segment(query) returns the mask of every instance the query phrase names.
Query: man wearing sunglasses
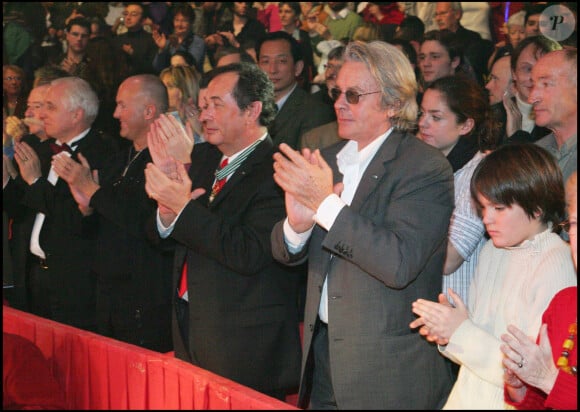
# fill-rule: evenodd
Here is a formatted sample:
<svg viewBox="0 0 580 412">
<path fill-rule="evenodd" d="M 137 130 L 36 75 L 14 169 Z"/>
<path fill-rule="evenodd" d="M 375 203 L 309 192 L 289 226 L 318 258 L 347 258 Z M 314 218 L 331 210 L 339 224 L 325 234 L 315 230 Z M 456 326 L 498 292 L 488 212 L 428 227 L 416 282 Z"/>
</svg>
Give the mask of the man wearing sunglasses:
<svg viewBox="0 0 580 412">
<path fill-rule="evenodd" d="M 410 311 L 413 296 L 431 296 L 436 299 L 441 289 L 441 274 L 445 255 L 447 232 L 454 201 L 452 170 L 444 157 L 410 133 L 415 124 L 418 110 L 416 102 L 417 82 L 409 60 L 394 46 L 377 41 L 371 43 L 353 42 L 346 46 L 343 64 L 331 93 L 337 117 L 339 135 L 345 140 L 321 151 L 305 149 L 299 153 L 283 143 L 274 157 L 274 179 L 285 191 L 287 218 L 277 223 L 272 232 L 272 250 L 276 260 L 289 265 L 296 265 L 308 260 L 308 287 L 305 308 L 302 371 L 298 406 L 317 409 L 439 409 L 446 399 L 452 384 L 451 372 L 436 349 L 407 325 L 415 318 Z"/>
</svg>

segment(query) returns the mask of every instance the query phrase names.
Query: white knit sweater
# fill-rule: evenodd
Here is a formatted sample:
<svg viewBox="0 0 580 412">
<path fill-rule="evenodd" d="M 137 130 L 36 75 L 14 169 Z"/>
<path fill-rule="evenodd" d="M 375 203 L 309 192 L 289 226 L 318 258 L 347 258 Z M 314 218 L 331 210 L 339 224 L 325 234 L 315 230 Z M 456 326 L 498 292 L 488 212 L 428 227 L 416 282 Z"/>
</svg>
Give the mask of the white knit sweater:
<svg viewBox="0 0 580 412">
<path fill-rule="evenodd" d="M 468 308 L 471 316 L 461 324 L 451 337 L 448 345 L 439 348 L 441 353 L 461 365 L 459 376 L 443 409 L 513 409 L 504 403 L 502 354 L 500 335 L 507 332 L 507 324 L 513 324 L 535 339 L 539 331 L 542 315 L 554 295 L 563 288 L 577 285 L 577 278 L 571 257 L 570 246 L 548 229 L 520 246 L 509 248 L 496 248 L 490 239 L 480 253 L 478 266 L 470 287 Z"/>
</svg>

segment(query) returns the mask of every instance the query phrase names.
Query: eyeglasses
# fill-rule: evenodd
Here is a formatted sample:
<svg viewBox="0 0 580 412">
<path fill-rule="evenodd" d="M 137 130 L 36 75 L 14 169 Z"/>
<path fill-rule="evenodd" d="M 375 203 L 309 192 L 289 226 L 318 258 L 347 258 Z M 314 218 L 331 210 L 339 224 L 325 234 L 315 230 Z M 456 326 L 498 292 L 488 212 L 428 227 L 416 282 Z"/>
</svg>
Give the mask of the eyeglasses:
<svg viewBox="0 0 580 412">
<path fill-rule="evenodd" d="M 142 13 L 138 12 L 122 12 L 123 16 L 139 17 Z"/>
<path fill-rule="evenodd" d="M 23 79 L 19 76 L 8 76 L 3 79 L 6 81 L 20 81 Z"/>
<path fill-rule="evenodd" d="M 348 90 L 344 92 L 347 102 L 350 104 L 358 104 L 361 96 L 379 93 L 382 91 L 376 91 L 365 93 L 358 93 L 352 90 Z M 343 91 L 338 88 L 332 88 L 330 91 L 330 96 L 335 103 L 340 97 L 343 93 Z"/>
</svg>

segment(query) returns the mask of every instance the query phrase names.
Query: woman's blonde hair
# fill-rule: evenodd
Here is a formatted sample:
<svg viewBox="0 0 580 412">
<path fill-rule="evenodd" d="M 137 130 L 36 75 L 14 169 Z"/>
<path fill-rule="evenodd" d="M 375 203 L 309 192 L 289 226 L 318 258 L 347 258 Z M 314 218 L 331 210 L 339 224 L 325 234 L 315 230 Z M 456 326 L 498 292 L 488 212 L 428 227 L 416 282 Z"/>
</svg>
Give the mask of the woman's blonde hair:
<svg viewBox="0 0 580 412">
<path fill-rule="evenodd" d="M 180 112 L 180 116 L 185 119 L 184 113 L 183 113 L 188 102 L 191 99 L 194 104 L 197 104 L 199 92 L 199 83 L 201 76 L 195 68 L 191 66 L 173 66 L 165 68 L 160 74 L 159 77 L 162 81 L 166 78 L 169 86 L 178 88 L 181 92 L 181 101 L 180 107 L 176 109 Z"/>
</svg>

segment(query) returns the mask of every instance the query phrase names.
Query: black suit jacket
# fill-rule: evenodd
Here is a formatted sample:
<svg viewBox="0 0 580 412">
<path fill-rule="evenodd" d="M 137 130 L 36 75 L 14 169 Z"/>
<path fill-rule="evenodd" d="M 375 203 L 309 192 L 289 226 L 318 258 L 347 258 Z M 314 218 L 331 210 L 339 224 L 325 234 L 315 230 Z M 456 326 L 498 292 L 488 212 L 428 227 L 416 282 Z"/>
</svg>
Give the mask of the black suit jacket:
<svg viewBox="0 0 580 412">
<path fill-rule="evenodd" d="M 161 352 L 172 351 L 171 328 L 171 276 L 173 261 L 173 248 L 165 249 L 147 239 L 146 231 L 147 222 L 158 206 L 146 193 L 144 171 L 151 158 L 147 147 L 134 158 L 136 152 L 128 148 L 115 154 L 109 159 L 100 176 L 100 189 L 92 196 L 90 205 L 94 208 L 98 218 L 98 231 L 93 268 L 97 277 L 97 326 L 100 333 L 127 342 Z"/>
<path fill-rule="evenodd" d="M 4 265 L 9 263 L 10 267 L 4 266 L 4 280 L 7 275 L 11 276 L 12 287 L 4 290 L 4 296 L 12 307 L 28 312 L 27 279 L 27 274 L 30 268 L 29 253 L 30 238 L 36 214 L 35 212 L 20 203 L 23 193 L 25 183 L 20 179 L 18 179 L 20 187 L 15 193 L 13 184 L 3 198 L 3 206 L 7 221 L 4 231 L 10 235 L 3 246 L 8 253 L 5 258 Z M 47 175 L 50 168 L 50 163 L 51 152 L 49 146 L 51 139 L 42 142 L 36 135 L 24 135 L 21 140 L 29 145 L 37 154 L 42 162 L 41 167 L 42 173 Z M 18 170 L 18 164 L 13 160 L 15 169 Z"/>
<path fill-rule="evenodd" d="M 318 101 L 299 87 L 296 87 L 290 95 L 276 116 L 274 120 L 268 128 L 268 132 L 272 137 L 273 141 L 276 146 L 283 142 L 295 149 L 299 149 L 300 140 L 301 136 L 306 132 L 318 126 L 331 122 L 335 120 L 334 108 Z"/>
<path fill-rule="evenodd" d="M 55 187 L 47 180 L 48 172 L 43 170 L 43 175 L 33 185 L 21 184 L 20 187 L 23 192 L 22 203 L 36 213 L 43 212 L 46 216 L 39 237 L 40 244 L 46 255 L 48 268 L 45 282 L 29 285 L 34 289 L 33 293 L 41 294 L 49 297 L 53 320 L 87 329 L 95 329 L 95 278 L 91 270 L 91 266 L 95 248 L 96 230 L 96 216 L 83 217 L 70 191 L 67 183 L 58 178 Z M 76 159 L 79 152 L 87 159 L 92 169 L 101 169 L 105 161 L 115 150 L 111 140 L 104 139 L 99 131 L 91 129 L 87 135 L 80 141 L 72 157 Z M 42 164 L 49 164 L 49 159 L 40 158 Z M 19 183 L 10 181 L 9 185 Z"/>
<path fill-rule="evenodd" d="M 192 188 L 205 187 L 206 195 L 189 202 L 177 220 L 171 236 L 177 243 L 175 255 L 173 290 L 177 290 L 184 260 L 188 262 L 189 329 L 189 347 L 185 347 L 174 313 L 174 339 L 176 356 L 208 370 L 260 391 L 267 392 L 297 387 L 300 369 L 301 346 L 299 337 L 297 299 L 298 278 L 273 259 L 270 246 L 270 233 L 276 221 L 285 215 L 284 197 L 273 179 L 273 145 L 269 136 L 250 155 L 233 174 L 212 203 L 208 205 L 208 198 L 214 179 L 214 174 L 222 155 L 216 147 L 206 142 L 195 146 L 189 175 L 192 179 Z"/>
</svg>

